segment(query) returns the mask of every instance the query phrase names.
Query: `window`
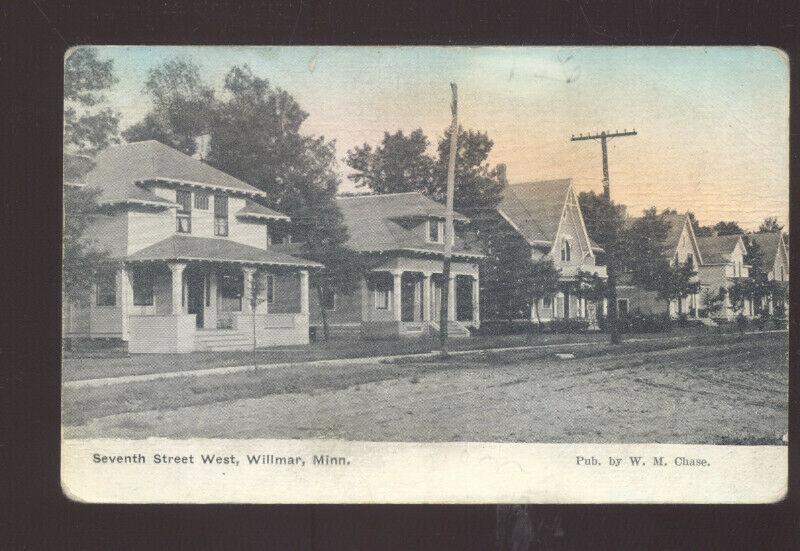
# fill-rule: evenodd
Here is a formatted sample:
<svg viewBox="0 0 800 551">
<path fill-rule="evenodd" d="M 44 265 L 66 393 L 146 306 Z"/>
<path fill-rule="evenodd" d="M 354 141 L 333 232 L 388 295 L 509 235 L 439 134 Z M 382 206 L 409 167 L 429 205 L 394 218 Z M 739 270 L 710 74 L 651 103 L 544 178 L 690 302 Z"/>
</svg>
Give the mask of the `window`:
<svg viewBox="0 0 800 551">
<path fill-rule="evenodd" d="M 209 196 L 207 193 L 199 192 L 195 192 L 194 199 L 194 208 L 202 210 L 208 210 L 209 206 Z"/>
<path fill-rule="evenodd" d="M 438 243 L 442 242 L 443 222 L 433 219 L 428 219 L 428 241 L 434 243 Z"/>
<path fill-rule="evenodd" d="M 689 253 L 688 255 L 687 253 L 687 261 L 686 261 L 690 269 L 694 269 L 694 267 L 693 254 Z"/>
<path fill-rule="evenodd" d="M 153 273 L 149 270 L 141 270 L 133 273 L 132 281 L 133 293 L 133 304 L 136 306 L 153 306 L 153 288 L 154 284 Z"/>
<path fill-rule="evenodd" d="M 268 229 L 267 235 L 268 237 L 268 244 L 292 244 L 292 237 L 288 230 L 285 226 L 279 226 Z"/>
<path fill-rule="evenodd" d="M 567 262 L 571 260 L 571 246 L 569 240 L 563 240 L 561 250 L 561 260 Z"/>
<path fill-rule="evenodd" d="M 275 285 L 274 276 L 268 274 L 264 276 L 264 282 L 266 298 L 267 303 L 269 304 L 273 303 L 274 299 L 274 289 Z"/>
<path fill-rule="evenodd" d="M 116 273 L 112 270 L 102 270 L 97 273 L 96 278 L 96 306 L 101 307 L 111 307 L 116 306 Z"/>
<path fill-rule="evenodd" d="M 177 232 L 182 233 L 191 233 L 191 192 L 183 190 L 178 190 L 176 193 L 176 201 L 179 206 L 176 213 L 177 219 Z"/>
<path fill-rule="evenodd" d="M 546 309 L 551 309 L 552 307 L 552 296 L 547 296 L 542 299 L 542 307 Z"/>
<path fill-rule="evenodd" d="M 383 289 L 381 290 L 375 290 L 375 308 L 381 310 L 388 310 L 389 306 L 389 289 Z"/>
<path fill-rule="evenodd" d="M 783 281 L 784 279 L 784 268 L 782 264 L 780 267 L 780 281 Z"/>
<path fill-rule="evenodd" d="M 321 302 L 324 309 L 328 311 L 334 311 L 336 308 L 336 293 L 328 289 L 323 289 L 322 294 L 322 298 Z"/>
<path fill-rule="evenodd" d="M 214 200 L 214 235 L 219 236 L 228 236 L 228 197 L 224 195 L 215 195 Z"/>
</svg>

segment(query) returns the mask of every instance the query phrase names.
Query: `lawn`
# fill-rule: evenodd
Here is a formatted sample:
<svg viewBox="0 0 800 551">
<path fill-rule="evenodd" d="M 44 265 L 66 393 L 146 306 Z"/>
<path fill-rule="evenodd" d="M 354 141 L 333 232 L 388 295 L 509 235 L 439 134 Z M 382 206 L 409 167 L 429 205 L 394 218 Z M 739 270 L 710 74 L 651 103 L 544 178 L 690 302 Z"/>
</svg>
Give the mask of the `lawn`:
<svg viewBox="0 0 800 551">
<path fill-rule="evenodd" d="M 66 352 L 62 364 L 62 378 L 66 381 L 168 372 L 186 371 L 253 364 L 253 351 L 216 352 L 199 352 L 187 354 L 138 354 L 130 355 L 119 350 L 79 353 Z M 439 348 L 437 339 L 424 337 L 411 339 L 376 341 L 367 341 L 357 338 L 338 339 L 327 342 L 314 342 L 308 345 L 279 347 L 256 350 L 257 362 L 262 365 L 348 358 L 357 358 L 425 353 Z M 609 335 L 599 333 L 567 334 L 541 334 L 493 335 L 451 340 L 449 345 L 452 350 L 464 350 L 543 345 L 576 342 L 605 342 Z M 626 337 L 631 339 L 677 337 L 707 332 L 705 328 L 675 328 L 671 332 L 652 335 L 633 335 Z"/>
<path fill-rule="evenodd" d="M 221 376 L 189 377 L 108 386 L 65 389 L 63 407 L 64 435 L 70 437 L 330 438 L 381 441 L 606 442 L 643 442 L 733 444 L 778 444 L 788 425 L 788 339 L 785 333 L 747 335 L 699 335 L 678 340 L 654 340 L 570 348 L 569 344 L 542 350 L 481 353 L 447 360 L 401 360 L 363 365 L 291 366 Z M 572 352 L 575 359 L 556 359 L 555 352 Z"/>
</svg>

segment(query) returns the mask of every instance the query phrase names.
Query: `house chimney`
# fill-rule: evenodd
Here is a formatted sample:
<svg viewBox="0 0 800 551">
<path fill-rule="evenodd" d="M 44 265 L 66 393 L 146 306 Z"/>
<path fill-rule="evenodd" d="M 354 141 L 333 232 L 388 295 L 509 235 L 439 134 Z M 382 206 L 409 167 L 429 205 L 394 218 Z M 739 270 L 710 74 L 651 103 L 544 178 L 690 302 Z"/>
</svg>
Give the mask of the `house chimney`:
<svg viewBox="0 0 800 551">
<path fill-rule="evenodd" d="M 201 162 L 205 162 L 209 152 L 210 148 L 211 137 L 210 134 L 205 134 L 194 137 L 196 150 L 193 157 L 201 161 Z"/>
</svg>

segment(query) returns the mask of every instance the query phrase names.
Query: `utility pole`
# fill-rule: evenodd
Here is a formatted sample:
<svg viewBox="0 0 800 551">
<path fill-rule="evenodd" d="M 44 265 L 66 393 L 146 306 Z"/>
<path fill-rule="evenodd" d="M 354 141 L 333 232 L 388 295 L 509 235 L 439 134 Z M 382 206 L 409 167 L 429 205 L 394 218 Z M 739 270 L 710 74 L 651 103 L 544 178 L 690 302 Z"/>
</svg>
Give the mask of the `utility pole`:
<svg viewBox="0 0 800 551">
<path fill-rule="evenodd" d="M 620 339 L 618 327 L 618 314 L 615 258 L 617 243 L 613 243 L 610 251 L 606 249 L 607 257 L 606 265 L 607 269 L 608 303 L 608 317 L 612 343 L 619 343 Z M 616 131 L 612 132 L 608 131 L 585 135 L 571 136 L 571 141 L 595 140 L 599 139 L 601 143 L 603 178 L 603 195 L 610 204 L 610 185 L 608 163 L 607 140 L 611 138 L 638 135 L 634 128 L 631 132 L 624 128 L 623 132 Z M 605 244 L 607 248 L 609 244 Z"/>
<path fill-rule="evenodd" d="M 440 348 L 440 356 L 444 358 L 448 357 L 447 344 L 449 314 L 449 294 L 452 248 L 454 233 L 453 223 L 455 166 L 457 151 L 458 129 L 457 102 L 457 87 L 455 83 L 451 83 L 452 97 L 453 97 L 451 106 L 452 116 L 449 159 L 447 177 L 446 210 L 443 236 L 444 240 L 443 269 L 443 275 L 444 287 L 442 293 L 439 334 Z"/>
</svg>

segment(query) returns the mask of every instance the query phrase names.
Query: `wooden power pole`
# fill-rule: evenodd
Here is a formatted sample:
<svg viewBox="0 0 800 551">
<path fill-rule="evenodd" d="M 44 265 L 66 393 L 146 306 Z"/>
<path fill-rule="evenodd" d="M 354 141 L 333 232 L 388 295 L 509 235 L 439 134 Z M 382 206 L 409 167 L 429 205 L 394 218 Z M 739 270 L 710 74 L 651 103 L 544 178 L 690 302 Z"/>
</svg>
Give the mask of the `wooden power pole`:
<svg viewBox="0 0 800 551">
<path fill-rule="evenodd" d="M 447 344 L 449 314 L 449 298 L 452 246 L 454 239 L 453 214 L 454 206 L 454 184 L 458 134 L 457 97 L 457 87 L 455 83 L 451 83 L 452 94 L 453 98 L 451 107 L 452 115 L 450 142 L 450 147 L 447 178 L 446 207 L 444 230 L 443 234 L 444 244 L 443 267 L 443 277 L 444 287 L 442 293 L 439 334 L 441 357 L 448 357 Z"/>
<path fill-rule="evenodd" d="M 607 267 L 608 301 L 608 316 L 612 343 L 619 343 L 620 339 L 618 327 L 618 313 L 616 279 L 616 269 L 614 255 L 615 251 L 608 251 L 606 267 Z M 600 139 L 602 154 L 603 184 L 603 194 L 606 200 L 610 201 L 610 185 L 608 165 L 607 140 L 616 137 L 634 136 L 638 134 L 634 129 L 628 132 L 626 128 L 623 132 L 613 131 L 615 132 L 604 131 L 597 133 L 585 135 L 581 134 L 571 136 L 571 141 L 596 140 Z M 616 247 L 617 243 L 612 245 Z"/>
</svg>

